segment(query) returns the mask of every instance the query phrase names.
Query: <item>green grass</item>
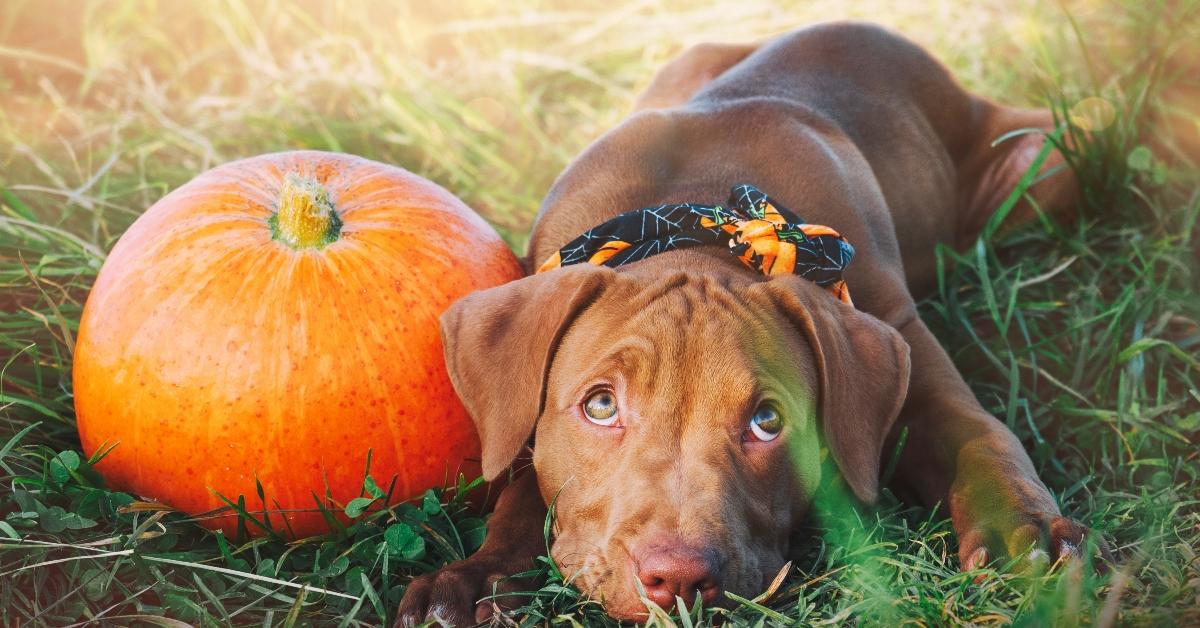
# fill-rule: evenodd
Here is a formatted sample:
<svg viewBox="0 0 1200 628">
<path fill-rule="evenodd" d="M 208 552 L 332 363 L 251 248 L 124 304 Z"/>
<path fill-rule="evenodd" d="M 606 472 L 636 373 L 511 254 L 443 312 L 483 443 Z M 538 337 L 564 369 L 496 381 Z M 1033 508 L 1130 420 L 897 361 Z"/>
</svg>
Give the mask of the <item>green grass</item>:
<svg viewBox="0 0 1200 628">
<path fill-rule="evenodd" d="M 835 16 L 881 20 L 934 50 L 968 87 L 1009 103 L 1054 104 L 1067 116 L 1083 98 L 1097 95 L 1113 106 L 1113 123 L 1077 140 L 1071 159 L 1085 187 L 1080 222 L 1059 224 L 1048 219 L 991 234 L 963 253 L 944 251 L 939 293 L 921 309 L 984 404 L 1018 433 L 1066 513 L 1102 532 L 1114 546 L 1118 562 L 1106 576 L 1075 566 L 1044 574 L 1011 575 L 995 564 L 980 585 L 958 570 L 953 532 L 936 512 L 903 505 L 887 493 L 876 510 L 849 511 L 799 552 L 789 577 L 771 599 L 726 612 L 707 611 L 653 621 L 687 626 L 732 617 L 738 624 L 834 624 L 1199 625 L 1200 621 L 1200 273 L 1200 167 L 1199 2 L 936 5 L 936 9 L 889 2 L 772 4 L 762 0 L 689 5 L 675 0 L 624 3 L 524 1 L 499 8 L 483 0 L 443 3 L 217 2 L 214 7 L 126 1 L 88 3 L 8 0 L 0 10 L 0 577 L 0 624 L 383 624 L 412 577 L 470 552 L 480 543 L 483 523 L 453 489 L 363 515 L 329 536 L 291 544 L 275 537 L 240 543 L 204 531 L 185 517 L 107 490 L 78 452 L 69 376 L 74 335 L 85 295 L 114 240 L 157 198 L 210 166 L 240 157 L 289 148 L 340 150 L 407 167 L 446 186 L 486 216 L 519 251 L 542 194 L 572 156 L 622 117 L 655 68 L 688 43 L 752 39 Z M 543 560 L 547 580 L 512 616 L 522 623 L 595 624 L 606 620 Z"/>
</svg>

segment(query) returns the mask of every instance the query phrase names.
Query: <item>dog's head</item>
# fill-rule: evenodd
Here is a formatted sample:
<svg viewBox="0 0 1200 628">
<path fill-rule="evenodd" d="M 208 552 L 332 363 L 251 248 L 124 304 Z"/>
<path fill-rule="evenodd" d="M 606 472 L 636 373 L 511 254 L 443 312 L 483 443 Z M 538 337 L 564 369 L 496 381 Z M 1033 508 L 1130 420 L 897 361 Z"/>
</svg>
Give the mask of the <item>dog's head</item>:
<svg viewBox="0 0 1200 628">
<path fill-rule="evenodd" d="M 762 590 L 785 562 L 791 531 L 805 512 L 820 479 L 822 450 L 826 448 L 853 492 L 864 501 L 876 497 L 881 448 L 908 387 L 908 349 L 897 331 L 843 303 L 809 282 L 792 276 L 732 285 L 713 276 L 614 270 L 584 264 L 543 273 L 461 299 L 442 318 L 449 374 L 480 431 L 484 475 L 490 480 L 504 471 L 533 436 L 535 467 L 544 498 L 555 505 L 553 557 L 574 583 L 618 618 L 645 618 L 639 590 L 666 609 L 678 594 L 690 603 L 697 592 L 710 604 L 721 602 L 723 589 L 751 597 Z"/>
</svg>

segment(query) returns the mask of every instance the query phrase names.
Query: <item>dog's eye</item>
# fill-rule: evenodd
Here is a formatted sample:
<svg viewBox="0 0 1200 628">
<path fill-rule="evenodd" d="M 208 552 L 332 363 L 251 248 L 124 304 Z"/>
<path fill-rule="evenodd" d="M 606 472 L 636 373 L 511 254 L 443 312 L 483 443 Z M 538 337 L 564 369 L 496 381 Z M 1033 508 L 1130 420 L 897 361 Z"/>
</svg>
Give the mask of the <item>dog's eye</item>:
<svg viewBox="0 0 1200 628">
<path fill-rule="evenodd" d="M 749 434 L 753 439 L 765 442 L 774 440 L 781 432 L 783 425 L 783 420 L 775 409 L 768 405 L 764 405 L 759 407 L 749 421 Z"/>
<path fill-rule="evenodd" d="M 619 419 L 616 398 L 612 392 L 607 390 L 601 390 L 590 395 L 584 402 L 584 411 L 587 417 L 592 422 L 604 426 L 613 426 Z"/>
</svg>

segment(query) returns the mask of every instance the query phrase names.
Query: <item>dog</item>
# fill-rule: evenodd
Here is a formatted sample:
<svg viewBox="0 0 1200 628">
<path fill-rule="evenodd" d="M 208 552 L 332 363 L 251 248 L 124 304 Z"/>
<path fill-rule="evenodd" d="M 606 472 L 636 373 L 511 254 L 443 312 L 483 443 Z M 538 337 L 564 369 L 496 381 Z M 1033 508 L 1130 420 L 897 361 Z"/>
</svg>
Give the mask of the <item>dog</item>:
<svg viewBox="0 0 1200 628">
<path fill-rule="evenodd" d="M 497 608 L 489 596 L 527 586 L 504 578 L 528 569 L 546 549 L 543 530 L 548 504 L 554 503 L 552 557 L 568 579 L 617 619 L 646 619 L 642 594 L 664 608 L 701 598 L 706 605 L 723 604 L 725 590 L 749 597 L 763 590 L 786 562 L 795 534 L 823 483 L 838 482 L 865 504 L 878 497 L 882 462 L 899 449 L 893 481 L 897 490 L 948 511 L 958 538 L 961 566 L 968 571 L 995 559 L 1041 553 L 1052 560 L 1079 553 L 1088 528 L 1063 516 L 1017 438 L 981 406 L 917 312 L 914 301 L 936 285 L 936 245 L 969 246 L 1040 156 L 1042 175 L 1009 214 L 1009 223 L 1032 218 L 1038 210 L 1068 218 L 1078 197 L 1077 183 L 1056 146 L 1044 154 L 1045 133 L 1013 134 L 1014 130 L 1054 128 L 1051 111 L 1009 108 L 964 91 L 938 62 L 916 45 L 878 26 L 833 22 L 795 31 L 757 45 L 699 45 L 660 70 L 627 119 L 577 157 L 552 185 L 532 229 L 527 267 L 546 271 L 460 299 L 441 318 L 448 373 L 479 430 L 485 479 L 509 475 L 479 552 L 411 582 L 400 605 L 399 626 L 435 619 L 461 625 L 489 619 Z M 656 209 L 718 202 L 738 183 L 760 212 L 795 210 L 770 225 L 804 221 L 804 242 L 823 238 L 841 251 L 840 281 L 819 283 L 797 272 L 756 272 L 747 262 L 781 264 L 785 253 L 747 253 L 747 242 L 674 248 L 615 266 L 609 249 L 580 264 L 562 263 L 603 226 L 640 207 L 642 220 L 657 218 Z M 705 204 L 694 211 L 724 212 Z"/>
</svg>

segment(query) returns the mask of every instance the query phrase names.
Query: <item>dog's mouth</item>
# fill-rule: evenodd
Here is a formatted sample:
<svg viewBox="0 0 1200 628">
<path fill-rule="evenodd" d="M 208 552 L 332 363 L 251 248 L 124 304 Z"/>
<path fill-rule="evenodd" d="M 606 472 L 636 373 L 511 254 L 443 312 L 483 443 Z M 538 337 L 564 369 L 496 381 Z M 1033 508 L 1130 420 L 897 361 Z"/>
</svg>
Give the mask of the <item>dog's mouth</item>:
<svg viewBox="0 0 1200 628">
<path fill-rule="evenodd" d="M 600 603 L 608 615 L 622 621 L 644 622 L 650 618 L 652 608 L 656 607 L 668 614 L 678 612 L 681 599 L 684 608 L 691 609 L 698 600 L 706 608 L 731 608 L 736 603 L 725 594 L 727 587 L 742 597 L 753 597 L 766 589 L 776 576 L 783 561 L 766 557 L 734 556 L 713 550 L 706 552 L 679 543 L 664 547 L 655 545 L 653 550 L 627 550 L 625 543 L 614 542 L 607 550 L 596 548 L 587 552 L 577 552 L 556 543 L 553 555 L 566 580 L 589 598 Z M 713 560 L 705 565 L 704 554 L 713 556 Z M 775 567 L 764 571 L 756 567 L 769 565 Z"/>
</svg>

